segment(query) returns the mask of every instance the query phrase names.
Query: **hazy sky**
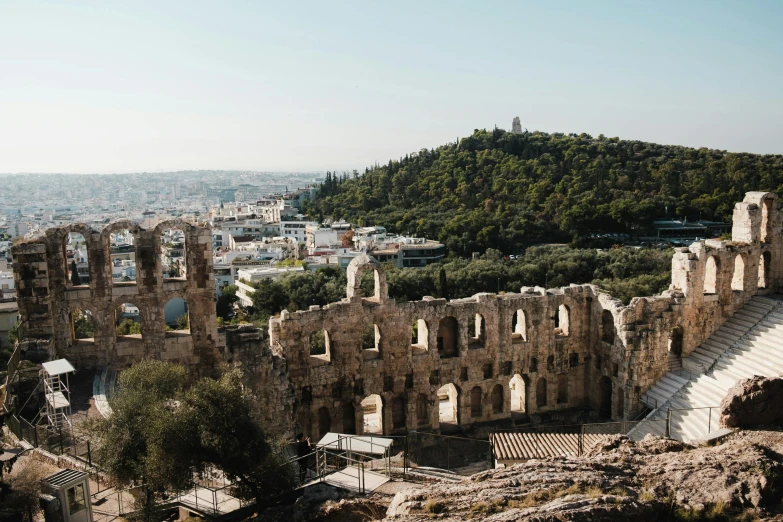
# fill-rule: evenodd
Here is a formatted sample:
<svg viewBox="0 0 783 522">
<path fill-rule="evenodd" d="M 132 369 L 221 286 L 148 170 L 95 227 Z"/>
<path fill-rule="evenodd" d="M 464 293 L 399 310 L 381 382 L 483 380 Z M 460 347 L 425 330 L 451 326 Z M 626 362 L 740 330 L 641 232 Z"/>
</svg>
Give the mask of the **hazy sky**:
<svg viewBox="0 0 783 522">
<path fill-rule="evenodd" d="M 517 114 L 525 128 L 550 132 L 583 132 L 666 143 L 765 153 L 783 153 L 783 1 L 507 2 L 406 1 L 380 2 L 302 1 L 66 1 L 0 0 L 0 172 L 119 172 L 194 169 L 280 170 L 358 168 L 464 137 L 475 128 L 508 127 Z"/>
</svg>

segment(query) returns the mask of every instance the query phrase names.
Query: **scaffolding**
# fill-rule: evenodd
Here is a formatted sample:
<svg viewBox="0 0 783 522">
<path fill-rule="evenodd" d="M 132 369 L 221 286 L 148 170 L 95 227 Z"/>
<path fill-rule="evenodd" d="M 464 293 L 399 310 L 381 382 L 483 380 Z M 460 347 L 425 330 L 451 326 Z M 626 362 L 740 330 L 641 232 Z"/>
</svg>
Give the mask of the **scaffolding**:
<svg viewBox="0 0 783 522">
<path fill-rule="evenodd" d="M 43 363 L 43 379 L 45 398 L 45 415 L 49 429 L 60 430 L 64 428 L 71 428 L 71 423 L 69 418 L 71 414 L 71 407 L 69 385 L 69 374 L 75 372 L 74 368 L 65 358 Z"/>
</svg>

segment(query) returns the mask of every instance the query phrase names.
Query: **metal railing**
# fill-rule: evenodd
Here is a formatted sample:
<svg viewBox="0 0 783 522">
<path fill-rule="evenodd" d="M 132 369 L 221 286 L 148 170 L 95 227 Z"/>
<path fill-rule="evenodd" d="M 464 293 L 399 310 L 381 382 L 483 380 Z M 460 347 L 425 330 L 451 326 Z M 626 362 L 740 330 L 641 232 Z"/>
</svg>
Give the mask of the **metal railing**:
<svg viewBox="0 0 783 522">
<path fill-rule="evenodd" d="M 414 431 L 409 431 L 405 455 L 405 467 L 409 469 L 419 467 L 430 467 L 443 469 L 450 471 L 480 462 L 486 462 L 491 466 L 493 457 L 491 441 L 471 438 Z"/>
</svg>

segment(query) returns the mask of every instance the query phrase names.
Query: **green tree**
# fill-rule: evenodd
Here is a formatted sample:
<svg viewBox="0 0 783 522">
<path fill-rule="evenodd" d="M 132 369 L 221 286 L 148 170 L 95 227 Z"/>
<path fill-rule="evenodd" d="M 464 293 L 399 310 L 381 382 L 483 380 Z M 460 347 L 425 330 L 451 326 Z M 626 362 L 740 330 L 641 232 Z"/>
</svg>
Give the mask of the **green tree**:
<svg viewBox="0 0 783 522">
<path fill-rule="evenodd" d="M 218 317 L 228 321 L 234 310 L 234 305 L 238 300 L 236 293 L 239 288 L 235 285 L 227 285 L 221 288 L 221 292 L 217 299 L 216 306 L 216 313 Z"/>
<path fill-rule="evenodd" d="M 72 260 L 69 266 L 71 282 L 73 286 L 80 286 L 82 283 L 81 278 L 78 272 L 77 267 L 75 260 Z"/>
<path fill-rule="evenodd" d="M 141 330 L 140 323 L 130 318 L 125 318 L 116 328 L 116 335 L 130 335 L 141 334 Z"/>
</svg>

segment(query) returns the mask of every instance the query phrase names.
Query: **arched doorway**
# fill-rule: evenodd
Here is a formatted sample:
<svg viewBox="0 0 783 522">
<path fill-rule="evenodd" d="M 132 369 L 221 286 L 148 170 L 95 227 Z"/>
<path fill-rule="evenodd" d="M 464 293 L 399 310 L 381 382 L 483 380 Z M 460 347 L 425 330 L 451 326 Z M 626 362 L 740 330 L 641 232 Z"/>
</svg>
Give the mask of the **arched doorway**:
<svg viewBox="0 0 783 522">
<path fill-rule="evenodd" d="M 491 393 L 491 398 L 492 410 L 493 414 L 503 413 L 504 409 L 504 404 L 503 387 L 501 384 L 497 384 L 493 389 Z"/>
<path fill-rule="evenodd" d="M 612 413 L 612 382 L 610 378 L 604 376 L 599 381 L 599 417 L 604 420 L 611 419 Z"/>
<path fill-rule="evenodd" d="M 543 407 L 547 405 L 547 382 L 545 378 L 542 377 L 538 379 L 536 389 L 536 403 L 538 407 Z"/>
<path fill-rule="evenodd" d="M 758 288 L 769 288 L 771 283 L 770 281 L 771 265 L 771 253 L 768 251 L 764 251 L 760 258 L 758 274 Z"/>
<path fill-rule="evenodd" d="M 331 416 L 329 410 L 325 407 L 320 407 L 317 413 L 318 429 L 318 435 L 319 439 L 323 437 L 327 433 L 331 430 Z"/>
<path fill-rule="evenodd" d="M 677 326 L 671 332 L 668 344 L 668 363 L 670 371 L 678 370 L 682 368 L 682 359 L 683 339 L 684 335 L 682 326 Z"/>
<path fill-rule="evenodd" d="M 450 383 L 443 386 L 437 391 L 438 403 L 438 412 L 439 422 L 441 425 L 442 430 L 444 425 L 458 425 L 458 391 L 454 384 Z"/>
<path fill-rule="evenodd" d="M 510 394 L 510 408 L 512 415 L 515 413 L 525 413 L 527 409 L 527 404 L 526 383 L 522 376 L 515 374 L 509 382 Z"/>
<path fill-rule="evenodd" d="M 348 434 L 356 434 L 356 417 L 355 408 L 352 403 L 347 403 L 343 405 L 342 412 L 342 427 L 343 433 Z"/>
<path fill-rule="evenodd" d="M 439 354 L 441 358 L 455 357 L 459 355 L 458 350 L 459 329 L 457 320 L 453 317 L 449 316 L 440 320 L 437 335 L 437 346 Z"/>
<path fill-rule="evenodd" d="M 376 393 L 365 398 L 361 403 L 363 414 L 363 433 L 368 434 L 383 434 L 383 405 L 381 397 Z"/>
<path fill-rule="evenodd" d="M 392 428 L 396 430 L 397 429 L 404 429 L 406 426 L 406 420 L 405 401 L 400 397 L 396 397 L 391 401 L 392 415 Z"/>
<path fill-rule="evenodd" d="M 482 391 L 480 387 L 476 386 L 471 389 L 470 395 L 471 417 L 476 418 L 480 418 L 482 415 Z"/>
</svg>

